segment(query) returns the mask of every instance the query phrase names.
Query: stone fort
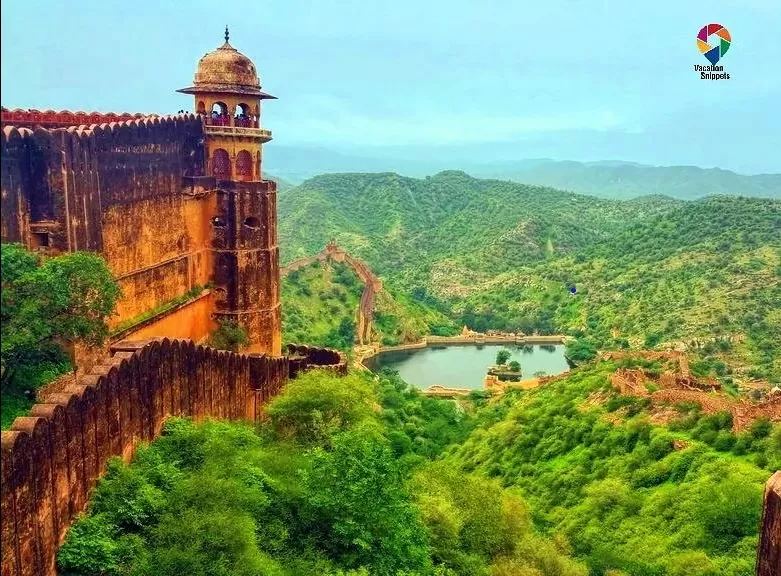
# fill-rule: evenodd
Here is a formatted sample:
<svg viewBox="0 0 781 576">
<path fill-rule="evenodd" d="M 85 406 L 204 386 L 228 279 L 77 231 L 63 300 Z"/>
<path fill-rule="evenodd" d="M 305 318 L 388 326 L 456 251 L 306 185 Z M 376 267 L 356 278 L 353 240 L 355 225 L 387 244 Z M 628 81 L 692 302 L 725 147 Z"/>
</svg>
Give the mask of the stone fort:
<svg viewBox="0 0 781 576">
<path fill-rule="evenodd" d="M 130 460 L 138 443 L 154 440 L 170 416 L 259 420 L 269 399 L 301 371 L 313 368 L 345 374 L 347 360 L 339 351 L 290 345 L 282 356 L 275 182 L 262 179 L 262 145 L 271 140 L 271 131 L 260 127 L 261 101 L 275 98 L 262 91 L 254 63 L 230 45 L 226 27 L 225 43 L 199 60 L 193 84 L 178 91 L 194 97 L 194 112 L 168 116 L 2 109 L 2 242 L 19 242 L 47 256 L 72 251 L 95 251 L 105 258 L 123 293 L 110 324 L 112 335 L 106 349 L 75 351 L 79 372 L 61 387 L 45 387 L 27 416 L 16 418 L 9 430 L 2 431 L 1 551 L 1 576 L 56 575 L 56 552 L 74 518 L 85 508 L 91 492 L 111 456 Z M 215 327 L 227 319 L 246 329 L 250 342 L 241 353 L 213 349 L 201 344 Z"/>
<path fill-rule="evenodd" d="M 123 290 L 112 324 L 113 336 L 105 357 L 77 359 L 84 370 L 76 382 L 45 397 L 2 434 L 1 552 L 1 576 L 57 575 L 55 554 L 73 520 L 82 510 L 112 455 L 129 460 L 137 444 L 157 437 L 167 417 L 259 419 L 264 405 L 296 373 L 316 366 L 344 374 L 347 362 L 339 352 L 291 345 L 281 357 L 281 321 L 275 183 L 262 178 L 262 145 L 271 140 L 271 132 L 261 127 L 261 102 L 274 97 L 262 91 L 254 63 L 230 45 L 227 28 L 224 44 L 200 59 L 192 86 L 178 90 L 194 97 L 194 112 L 169 116 L 2 109 L 1 163 L 2 177 L 2 242 L 19 242 L 46 255 L 79 250 L 101 253 Z M 757 576 L 776 576 L 781 562 L 781 471 L 767 483 L 756 569 Z M 234 321 L 246 330 L 251 340 L 245 354 L 220 351 L 199 345 L 221 321 Z M 367 302 L 382 285 L 367 268 L 361 271 Z M 342 253 L 330 244 L 323 257 L 336 258 Z"/>
<path fill-rule="evenodd" d="M 262 145 L 271 140 L 271 131 L 261 127 L 261 103 L 275 97 L 263 92 L 254 62 L 230 45 L 226 27 L 224 44 L 200 58 L 192 85 L 178 91 L 193 96 L 193 112 L 170 116 L 2 110 L 2 242 L 21 242 L 29 248 L 49 254 L 80 250 L 98 252 L 105 258 L 123 293 L 110 323 L 115 341 L 130 338 L 165 337 L 202 341 L 221 321 L 232 320 L 245 329 L 251 341 L 247 351 L 281 355 L 281 328 L 275 182 L 262 179 Z"/>
</svg>

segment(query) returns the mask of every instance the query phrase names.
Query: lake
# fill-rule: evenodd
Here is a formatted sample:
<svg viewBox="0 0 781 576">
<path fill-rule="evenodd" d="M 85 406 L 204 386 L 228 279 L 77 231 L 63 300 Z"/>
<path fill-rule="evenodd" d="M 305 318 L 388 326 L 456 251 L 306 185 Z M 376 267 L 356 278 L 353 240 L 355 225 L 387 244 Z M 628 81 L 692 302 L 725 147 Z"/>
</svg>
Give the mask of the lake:
<svg viewBox="0 0 781 576">
<path fill-rule="evenodd" d="M 494 364 L 497 352 L 504 347 L 513 353 L 509 361 L 516 360 L 520 363 L 524 379 L 533 377 L 536 372 L 543 372 L 547 375 L 561 373 L 570 369 L 565 357 L 563 345 L 548 346 L 534 345 L 521 346 L 488 344 L 486 345 L 456 345 L 437 348 L 429 347 L 411 351 L 391 352 L 380 354 L 365 361 L 366 366 L 376 371 L 385 367 L 396 370 L 405 381 L 422 389 L 435 385 L 458 388 L 482 389 L 488 366 Z"/>
</svg>

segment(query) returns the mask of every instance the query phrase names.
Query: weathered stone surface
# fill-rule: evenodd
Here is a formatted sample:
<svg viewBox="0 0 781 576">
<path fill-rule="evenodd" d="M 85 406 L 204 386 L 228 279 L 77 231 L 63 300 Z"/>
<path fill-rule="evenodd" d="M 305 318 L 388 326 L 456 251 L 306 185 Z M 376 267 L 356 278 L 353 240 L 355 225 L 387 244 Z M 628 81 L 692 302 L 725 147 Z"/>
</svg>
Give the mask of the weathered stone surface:
<svg viewBox="0 0 781 576">
<path fill-rule="evenodd" d="M 781 576 L 781 471 L 776 471 L 766 485 L 758 551 L 756 572 L 757 576 Z"/>
</svg>

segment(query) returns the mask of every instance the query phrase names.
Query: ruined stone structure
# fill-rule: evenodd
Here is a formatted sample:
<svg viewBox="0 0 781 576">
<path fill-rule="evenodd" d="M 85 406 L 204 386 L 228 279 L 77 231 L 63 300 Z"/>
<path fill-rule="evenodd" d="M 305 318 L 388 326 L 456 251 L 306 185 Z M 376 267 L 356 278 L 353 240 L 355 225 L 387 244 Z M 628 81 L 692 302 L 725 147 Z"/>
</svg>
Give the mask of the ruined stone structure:
<svg viewBox="0 0 781 576">
<path fill-rule="evenodd" d="M 317 262 L 323 262 L 329 260 L 340 262 L 346 262 L 355 272 L 364 284 L 364 288 L 357 311 L 357 335 L 359 345 L 371 344 L 372 338 L 372 328 L 375 297 L 377 292 L 382 289 L 382 281 L 377 277 L 366 263 L 353 257 L 344 250 L 339 248 L 332 238 L 323 250 L 315 255 L 297 260 L 282 268 L 280 273 L 283 277 L 294 271 Z"/>
<path fill-rule="evenodd" d="M 31 409 L 30 416 L 17 418 L 9 431 L 2 432 L 2 491 L 0 495 L 2 531 L 1 576 L 56 575 L 55 554 L 73 520 L 86 506 L 90 493 L 111 457 L 119 456 L 128 462 L 138 443 L 151 441 L 159 434 L 166 419 L 173 416 L 188 416 L 198 420 L 213 418 L 256 420 L 261 417 L 264 404 L 277 393 L 286 381 L 301 371 L 316 366 L 341 374 L 346 373 L 346 360 L 338 351 L 291 346 L 286 357 L 239 354 L 196 345 L 192 341 L 164 340 L 122 342 L 113 347 L 114 354 L 92 369 L 92 373 L 58 393 L 52 394 Z"/>
<path fill-rule="evenodd" d="M 212 288 L 179 308 L 172 318 L 169 309 L 145 320 L 142 335 L 125 329 L 120 337 L 170 336 L 203 340 L 220 320 L 234 320 L 248 331 L 251 352 L 281 354 L 281 322 L 276 211 L 276 183 L 262 179 L 262 144 L 271 140 L 271 132 L 260 127 L 261 100 L 274 98 L 262 91 L 254 64 L 228 43 L 226 29 L 226 43 L 200 60 L 192 86 L 179 90 L 194 97 L 194 113 L 160 117 L 151 116 L 3 110 L 0 152 L 2 159 L 2 242 L 22 242 L 28 247 L 48 254 L 80 250 L 94 251 L 103 255 L 123 291 L 111 324 L 114 328 L 144 317 L 198 287 Z"/>
</svg>

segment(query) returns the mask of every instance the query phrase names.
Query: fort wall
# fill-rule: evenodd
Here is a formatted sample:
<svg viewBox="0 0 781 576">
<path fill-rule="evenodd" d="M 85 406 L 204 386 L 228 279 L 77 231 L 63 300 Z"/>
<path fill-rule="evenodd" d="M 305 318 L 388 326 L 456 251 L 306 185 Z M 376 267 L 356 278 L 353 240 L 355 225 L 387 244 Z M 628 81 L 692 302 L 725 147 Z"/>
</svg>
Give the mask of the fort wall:
<svg viewBox="0 0 781 576">
<path fill-rule="evenodd" d="M 308 368 L 318 366 L 341 374 L 347 369 L 344 357 L 336 351 L 292 346 L 291 358 L 238 354 L 195 345 L 192 341 L 163 339 L 151 341 L 127 341 L 112 347 L 114 354 L 95 367 L 89 375 L 79 378 L 59 392 L 50 395 L 31 409 L 30 416 L 17 418 L 9 430 L 2 432 L 2 491 L 0 495 L 2 542 L 2 576 L 56 575 L 56 552 L 73 520 L 86 506 L 89 496 L 111 457 L 119 456 L 128 462 L 139 442 L 149 442 L 159 435 L 166 419 L 173 416 L 188 416 L 198 421 L 209 418 L 255 421 L 261 419 L 264 404 L 281 390 L 287 379 Z"/>
<path fill-rule="evenodd" d="M 279 276 L 283 277 L 294 271 L 310 265 L 316 262 L 331 260 L 338 262 L 346 262 L 355 272 L 364 284 L 364 289 L 356 313 L 356 320 L 358 343 L 360 345 L 370 344 L 372 340 L 372 333 L 373 317 L 376 293 L 382 289 L 382 282 L 373 272 L 366 263 L 353 257 L 345 251 L 339 248 L 332 239 L 322 251 L 315 255 L 296 260 L 281 268 Z"/>
<path fill-rule="evenodd" d="M 138 118 L 124 121 L 53 129 L 4 127 L 0 144 L 2 163 L 2 240 L 21 242 L 29 247 L 53 253 L 81 250 L 101 252 L 123 291 L 112 326 L 187 292 L 195 285 L 208 283 L 211 272 L 211 258 L 209 252 L 209 220 L 216 206 L 212 195 L 193 193 L 199 185 L 213 188 L 214 180 L 203 182 L 204 159 L 202 121 L 194 115 L 184 114 L 178 116 Z"/>
</svg>

